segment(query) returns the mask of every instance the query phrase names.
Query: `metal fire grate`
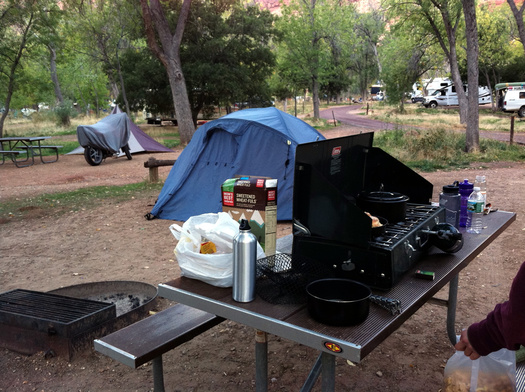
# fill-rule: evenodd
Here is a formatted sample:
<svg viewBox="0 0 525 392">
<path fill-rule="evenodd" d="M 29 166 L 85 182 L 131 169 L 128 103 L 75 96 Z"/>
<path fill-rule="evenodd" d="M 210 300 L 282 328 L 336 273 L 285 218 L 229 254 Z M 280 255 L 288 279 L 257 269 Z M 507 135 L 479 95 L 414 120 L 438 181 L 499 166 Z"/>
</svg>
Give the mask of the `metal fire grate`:
<svg viewBox="0 0 525 392">
<path fill-rule="evenodd" d="M 116 317 L 116 309 L 115 304 L 76 298 L 27 290 L 18 289 L 0 294 L 0 324 L 5 324 L 10 326 L 55 334 L 62 336 L 73 336 L 101 323 Z"/>
</svg>

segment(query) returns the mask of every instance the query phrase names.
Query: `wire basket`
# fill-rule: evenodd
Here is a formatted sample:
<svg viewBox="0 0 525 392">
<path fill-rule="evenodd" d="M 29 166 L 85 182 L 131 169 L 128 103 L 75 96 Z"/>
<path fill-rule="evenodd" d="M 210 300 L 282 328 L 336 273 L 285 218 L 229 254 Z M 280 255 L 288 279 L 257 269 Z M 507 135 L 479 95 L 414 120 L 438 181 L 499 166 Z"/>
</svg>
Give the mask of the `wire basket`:
<svg viewBox="0 0 525 392">
<path fill-rule="evenodd" d="M 261 298 L 270 303 L 275 304 L 303 304 L 307 302 L 306 287 L 310 282 L 318 279 L 334 277 L 332 272 L 329 268 L 314 260 L 295 257 L 290 254 L 282 253 L 281 253 L 257 260 L 257 271 L 256 292 Z"/>
</svg>

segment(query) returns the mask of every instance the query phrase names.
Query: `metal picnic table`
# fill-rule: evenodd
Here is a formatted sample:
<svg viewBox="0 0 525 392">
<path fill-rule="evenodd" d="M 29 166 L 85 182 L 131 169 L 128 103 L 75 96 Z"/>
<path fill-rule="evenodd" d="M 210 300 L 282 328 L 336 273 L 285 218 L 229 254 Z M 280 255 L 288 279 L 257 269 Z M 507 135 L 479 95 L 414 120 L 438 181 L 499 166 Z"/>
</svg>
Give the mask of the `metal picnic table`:
<svg viewBox="0 0 525 392">
<path fill-rule="evenodd" d="M 456 343 L 455 317 L 459 272 L 463 269 L 510 225 L 516 218 L 516 213 L 497 211 L 483 217 L 484 228 L 481 235 L 468 234 L 462 229 L 464 237 L 464 247 L 458 252 L 453 254 L 443 253 L 437 250 L 432 250 L 409 271 L 401 279 L 390 291 L 378 293 L 384 296 L 400 300 L 402 308 L 400 315 L 392 315 L 385 310 L 371 305 L 369 317 L 360 325 L 349 327 L 335 327 L 322 324 L 312 319 L 309 315 L 305 305 L 277 305 L 271 304 L 258 297 L 250 303 L 240 303 L 233 301 L 231 288 L 218 288 L 199 281 L 183 277 L 159 285 L 158 291 L 159 296 L 253 327 L 257 330 L 255 350 L 256 360 L 256 391 L 267 391 L 267 346 L 266 333 L 270 333 L 319 350 L 320 354 L 305 382 L 302 390 L 310 390 L 322 372 L 322 391 L 331 391 L 335 390 L 335 357 L 343 358 L 358 363 L 398 328 L 423 305 L 428 301 L 435 300 L 433 296 L 449 282 L 449 294 L 447 300 L 437 300 L 447 306 L 447 331 L 450 341 Z M 436 272 L 434 281 L 418 279 L 414 276 L 417 269 Z"/>
<path fill-rule="evenodd" d="M 4 164 L 6 156 L 10 157 L 10 158 L 17 167 L 27 167 L 33 165 L 35 162 L 35 156 L 40 157 L 41 163 L 50 163 L 58 161 L 58 149 L 62 146 L 42 146 L 42 141 L 52 138 L 49 136 L 39 136 L 37 137 L 8 137 L 0 138 L 0 154 L 2 157 L 2 161 L 0 164 Z M 56 154 L 56 159 L 43 160 L 43 149 L 53 149 Z M 24 155 L 24 160 L 17 159 L 20 155 Z"/>
</svg>

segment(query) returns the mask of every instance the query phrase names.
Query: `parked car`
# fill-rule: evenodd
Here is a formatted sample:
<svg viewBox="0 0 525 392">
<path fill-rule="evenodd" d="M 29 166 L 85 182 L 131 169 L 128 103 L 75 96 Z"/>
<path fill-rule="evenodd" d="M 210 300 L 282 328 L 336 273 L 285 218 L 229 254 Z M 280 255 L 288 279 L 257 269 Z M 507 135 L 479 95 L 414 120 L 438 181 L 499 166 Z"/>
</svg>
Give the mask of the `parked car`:
<svg viewBox="0 0 525 392">
<path fill-rule="evenodd" d="M 507 83 L 505 87 L 506 91 L 502 99 L 501 109 L 505 112 L 510 113 L 516 112 L 519 117 L 525 117 L 525 84 L 520 82 L 521 83 Z M 498 92 L 501 88 L 500 85 L 496 85 L 496 89 Z"/>
<path fill-rule="evenodd" d="M 372 100 L 377 101 L 383 101 L 385 98 L 385 96 L 383 92 L 381 91 L 376 94 L 377 95 L 372 96 Z"/>
</svg>

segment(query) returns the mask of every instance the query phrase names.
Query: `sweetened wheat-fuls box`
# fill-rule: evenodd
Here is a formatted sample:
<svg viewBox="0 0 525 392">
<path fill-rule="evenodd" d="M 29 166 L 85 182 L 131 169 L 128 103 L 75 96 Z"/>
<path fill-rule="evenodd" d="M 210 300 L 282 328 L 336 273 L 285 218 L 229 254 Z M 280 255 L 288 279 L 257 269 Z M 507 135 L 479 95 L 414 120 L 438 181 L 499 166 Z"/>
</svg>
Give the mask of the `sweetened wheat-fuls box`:
<svg viewBox="0 0 525 392">
<path fill-rule="evenodd" d="M 251 228 L 251 231 L 257 238 L 267 256 L 275 254 L 276 249 L 277 215 L 277 179 L 263 177 L 247 176 L 240 176 L 225 180 L 221 186 L 222 202 L 222 208 L 223 212 L 227 212 L 234 220 L 248 219 Z"/>
</svg>

